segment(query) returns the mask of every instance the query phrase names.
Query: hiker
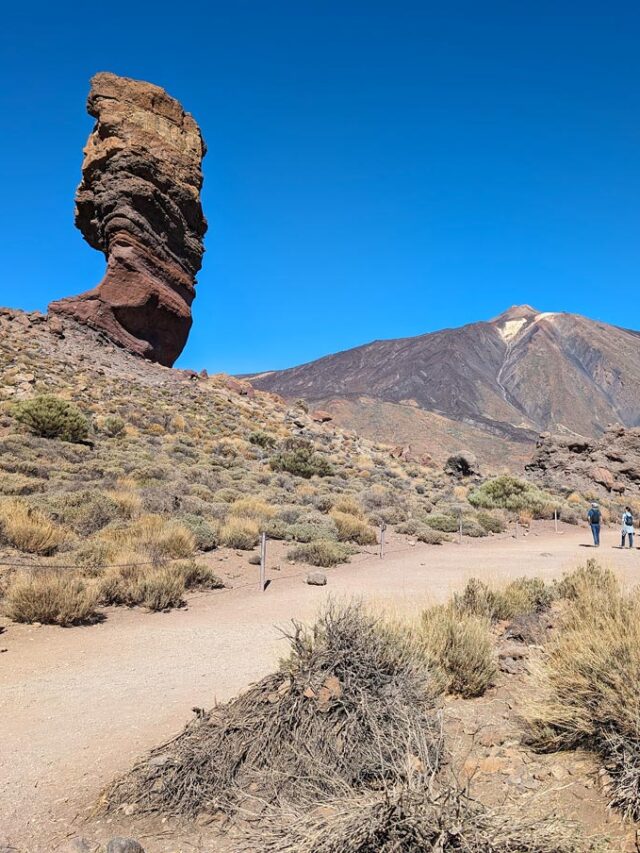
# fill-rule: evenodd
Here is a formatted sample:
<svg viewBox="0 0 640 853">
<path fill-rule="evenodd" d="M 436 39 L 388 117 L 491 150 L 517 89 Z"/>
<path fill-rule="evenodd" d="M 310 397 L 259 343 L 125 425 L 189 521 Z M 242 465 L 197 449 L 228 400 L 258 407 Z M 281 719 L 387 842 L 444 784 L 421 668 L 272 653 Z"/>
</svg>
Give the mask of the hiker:
<svg viewBox="0 0 640 853">
<path fill-rule="evenodd" d="M 601 515 L 598 503 L 594 501 L 587 515 L 591 528 L 595 547 L 599 547 L 600 543 L 600 535 Z"/>
<path fill-rule="evenodd" d="M 621 547 L 624 548 L 627 534 L 629 538 L 629 547 L 633 549 L 634 533 L 634 522 L 632 512 L 630 507 L 626 506 L 622 516 L 621 543 Z"/>
</svg>

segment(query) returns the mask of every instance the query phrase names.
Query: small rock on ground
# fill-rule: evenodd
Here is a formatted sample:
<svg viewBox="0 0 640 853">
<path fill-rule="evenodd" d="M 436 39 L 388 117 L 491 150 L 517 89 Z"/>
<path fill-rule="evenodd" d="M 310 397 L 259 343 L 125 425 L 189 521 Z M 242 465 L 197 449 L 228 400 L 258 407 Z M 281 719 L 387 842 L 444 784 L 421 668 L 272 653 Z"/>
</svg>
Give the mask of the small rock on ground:
<svg viewBox="0 0 640 853">
<path fill-rule="evenodd" d="M 317 571 L 308 573 L 306 579 L 306 583 L 310 585 L 326 585 L 327 581 L 327 578 L 325 573 Z"/>
<path fill-rule="evenodd" d="M 106 853 L 145 853 L 144 848 L 135 839 L 129 838 L 114 838 L 107 844 Z"/>
</svg>

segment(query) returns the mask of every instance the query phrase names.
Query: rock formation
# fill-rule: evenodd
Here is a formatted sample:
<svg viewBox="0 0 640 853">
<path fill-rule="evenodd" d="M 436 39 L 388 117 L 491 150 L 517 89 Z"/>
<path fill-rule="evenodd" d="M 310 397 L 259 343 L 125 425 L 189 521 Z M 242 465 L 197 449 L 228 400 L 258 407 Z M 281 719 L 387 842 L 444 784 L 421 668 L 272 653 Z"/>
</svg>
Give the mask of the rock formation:
<svg viewBox="0 0 640 853">
<path fill-rule="evenodd" d="M 546 432 L 540 436 L 533 459 L 526 467 L 529 476 L 543 486 L 556 491 L 567 493 L 576 490 L 604 495 L 611 494 L 637 495 L 640 491 L 640 428 L 626 428 L 619 425 L 609 427 L 600 439 L 591 439 L 575 435 L 552 435 Z"/>
<path fill-rule="evenodd" d="M 206 225 L 200 201 L 202 181 L 201 164 L 206 148 L 196 121 L 160 87 L 108 73 L 98 73 L 92 80 L 86 109 L 97 121 L 85 147 L 81 181 L 76 194 L 75 222 L 90 246 L 104 252 L 108 263 L 105 276 L 96 289 L 52 303 L 49 311 L 69 317 L 106 333 L 110 338 L 133 352 L 168 366 L 172 365 L 184 347 L 192 323 L 190 307 L 195 295 L 195 276 L 201 266 Z"/>
</svg>

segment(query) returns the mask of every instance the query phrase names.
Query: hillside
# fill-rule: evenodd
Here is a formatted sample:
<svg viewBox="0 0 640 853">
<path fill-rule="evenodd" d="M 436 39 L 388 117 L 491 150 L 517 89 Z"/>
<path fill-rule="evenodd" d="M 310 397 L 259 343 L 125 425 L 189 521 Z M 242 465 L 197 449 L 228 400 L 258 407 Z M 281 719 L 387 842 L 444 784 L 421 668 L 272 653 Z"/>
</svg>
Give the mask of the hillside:
<svg viewBox="0 0 640 853">
<path fill-rule="evenodd" d="M 542 313 L 529 306 L 514 306 L 493 320 L 409 338 L 375 342 L 289 369 L 249 377 L 256 388 L 277 392 L 289 399 L 303 398 L 329 409 L 344 427 L 355 423 L 370 437 L 393 442 L 397 422 L 403 422 L 402 439 L 421 452 L 428 447 L 432 425 L 440 426 L 441 456 L 469 446 L 491 464 L 499 459 L 519 463 L 531 452 L 537 434 L 542 431 L 570 432 L 597 437 L 614 421 L 630 427 L 640 423 L 640 340 L 639 333 L 567 313 Z M 379 416 L 372 419 L 361 413 L 372 408 L 372 400 Z M 424 412 L 438 414 L 443 421 L 424 416 Z"/>
</svg>

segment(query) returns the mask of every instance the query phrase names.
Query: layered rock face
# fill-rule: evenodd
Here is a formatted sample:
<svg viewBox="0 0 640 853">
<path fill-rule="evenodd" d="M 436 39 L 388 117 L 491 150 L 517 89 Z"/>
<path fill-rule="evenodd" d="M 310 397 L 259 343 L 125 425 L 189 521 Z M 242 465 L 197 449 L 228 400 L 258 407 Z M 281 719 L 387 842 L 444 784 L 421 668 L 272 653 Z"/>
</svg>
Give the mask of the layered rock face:
<svg viewBox="0 0 640 853">
<path fill-rule="evenodd" d="M 618 425 L 611 425 L 601 438 L 595 440 L 575 435 L 552 435 L 546 432 L 540 436 L 533 459 L 526 467 L 529 476 L 545 487 L 561 492 L 569 493 L 574 490 L 604 494 L 637 495 L 640 491 L 640 428 L 628 428 Z"/>
<path fill-rule="evenodd" d="M 202 264 L 203 238 L 207 227 L 200 201 L 202 181 L 201 162 L 207 150 L 195 120 L 159 86 L 101 72 L 92 79 L 87 108 L 97 121 L 85 147 L 81 183 L 77 189 L 75 222 L 90 246 L 104 252 L 108 263 L 105 277 L 94 290 L 50 304 L 49 311 L 69 317 L 102 331 L 130 351 L 170 367 L 184 348 L 191 325 L 191 305 L 195 295 L 195 277 Z"/>
</svg>

